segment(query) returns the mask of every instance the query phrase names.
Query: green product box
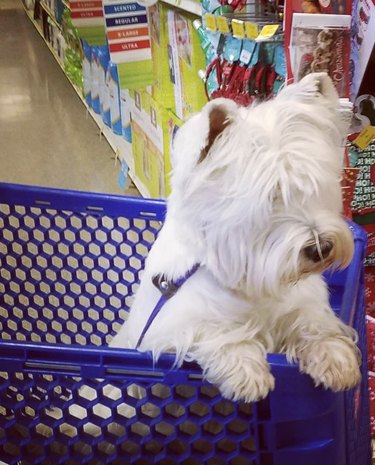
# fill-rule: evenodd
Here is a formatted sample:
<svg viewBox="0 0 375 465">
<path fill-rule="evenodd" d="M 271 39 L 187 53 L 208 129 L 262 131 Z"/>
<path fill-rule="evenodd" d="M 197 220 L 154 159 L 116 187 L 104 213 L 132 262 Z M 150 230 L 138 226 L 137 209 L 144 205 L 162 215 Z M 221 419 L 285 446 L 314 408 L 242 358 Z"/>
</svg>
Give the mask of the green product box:
<svg viewBox="0 0 375 465">
<path fill-rule="evenodd" d="M 170 192 L 170 182 L 169 178 L 171 170 L 171 162 L 170 157 L 172 140 L 175 133 L 183 123 L 177 116 L 173 114 L 170 110 L 166 109 L 144 90 L 140 91 L 130 90 L 130 98 L 132 129 L 132 146 L 135 169 L 135 173 L 149 191 L 151 197 L 156 198 L 164 198 L 168 196 Z"/>
<path fill-rule="evenodd" d="M 193 26 L 193 20 L 198 17 L 159 2 L 153 6 L 149 8 L 149 19 L 152 48 L 154 83 L 152 90 L 152 96 L 182 119 L 200 110 L 207 101 L 202 80 L 198 75 L 199 70 L 205 70 L 206 66 L 205 57 L 196 31 Z"/>
</svg>

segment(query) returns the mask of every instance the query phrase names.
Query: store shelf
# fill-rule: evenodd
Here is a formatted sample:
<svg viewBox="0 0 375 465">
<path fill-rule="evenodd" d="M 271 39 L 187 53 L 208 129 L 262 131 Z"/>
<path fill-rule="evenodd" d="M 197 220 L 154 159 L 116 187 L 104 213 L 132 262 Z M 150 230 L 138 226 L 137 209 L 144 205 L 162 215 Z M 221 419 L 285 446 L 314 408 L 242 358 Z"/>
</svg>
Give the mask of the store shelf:
<svg viewBox="0 0 375 465">
<path fill-rule="evenodd" d="M 202 8 L 201 3 L 197 2 L 193 0 L 162 0 L 163 2 L 164 3 L 177 7 L 187 12 L 200 16 L 202 15 Z"/>
<path fill-rule="evenodd" d="M 66 75 L 62 61 L 53 48 L 43 35 L 43 31 L 38 23 L 33 17 L 33 13 L 25 8 L 24 8 L 27 16 L 30 20 L 60 67 L 68 81 L 71 85 L 84 106 L 87 112 L 92 118 L 98 127 L 102 136 L 106 139 L 115 154 L 115 163 L 125 161 L 129 169 L 129 176 L 142 196 L 145 197 L 150 197 L 150 194 L 148 190 L 139 178 L 134 174 L 134 161 L 132 155 L 132 146 L 124 138 L 113 133 L 111 129 L 106 125 L 104 123 L 100 115 L 97 115 L 87 104 L 82 94 L 82 90 L 72 82 L 70 78 Z"/>
<path fill-rule="evenodd" d="M 46 12 L 50 19 L 54 24 L 57 27 L 61 30 L 61 26 L 57 21 L 54 14 L 50 9 L 45 3 L 41 1 L 40 4 L 41 8 Z"/>
</svg>

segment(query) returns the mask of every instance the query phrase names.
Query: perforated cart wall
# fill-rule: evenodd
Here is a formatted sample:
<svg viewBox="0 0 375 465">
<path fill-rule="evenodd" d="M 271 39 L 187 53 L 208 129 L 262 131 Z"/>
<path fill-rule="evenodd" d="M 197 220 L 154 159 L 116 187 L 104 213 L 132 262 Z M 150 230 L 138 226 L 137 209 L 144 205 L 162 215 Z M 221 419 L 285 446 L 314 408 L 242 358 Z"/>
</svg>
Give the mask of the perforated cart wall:
<svg viewBox="0 0 375 465">
<path fill-rule="evenodd" d="M 165 210 L 164 202 L 13 185 L 0 184 L 0 316 L 0 459 L 11 465 L 103 464 L 170 465 L 370 465 L 369 411 L 365 355 L 362 364 L 363 380 L 361 386 L 347 393 L 335 394 L 313 386 L 311 378 L 299 373 L 297 366 L 288 364 L 282 355 L 268 355 L 277 388 L 264 401 L 254 404 L 234 403 L 224 400 L 215 388 L 202 381 L 199 367 L 189 363 L 179 370 L 172 369 L 173 357 L 165 354 L 155 368 L 148 354 L 104 347 L 125 319 L 132 295 L 136 288 L 146 255 L 159 229 Z M 355 256 L 348 270 L 327 277 L 330 284 L 332 304 L 343 320 L 353 324 L 359 332 L 361 351 L 366 354 L 362 260 L 366 239 L 361 230 L 353 225 Z M 82 385 L 90 386 L 84 391 L 79 391 Z"/>
</svg>

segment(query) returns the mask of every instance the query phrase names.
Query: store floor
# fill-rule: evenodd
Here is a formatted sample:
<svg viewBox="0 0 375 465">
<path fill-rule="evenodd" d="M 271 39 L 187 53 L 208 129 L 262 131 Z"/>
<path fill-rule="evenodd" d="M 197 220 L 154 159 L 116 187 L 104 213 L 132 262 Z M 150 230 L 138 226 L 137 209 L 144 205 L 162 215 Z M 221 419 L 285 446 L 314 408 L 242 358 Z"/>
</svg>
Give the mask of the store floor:
<svg viewBox="0 0 375 465">
<path fill-rule="evenodd" d="M 98 127 L 87 113 L 85 108 L 25 13 L 20 0 L 0 0 L 0 28 L 1 34 L 0 61 L 0 182 L 8 182 L 111 193 L 121 193 L 117 180 L 119 167 L 115 166 L 114 153 L 104 138 L 100 140 Z M 138 191 L 128 182 L 127 194 L 138 195 Z"/>
</svg>

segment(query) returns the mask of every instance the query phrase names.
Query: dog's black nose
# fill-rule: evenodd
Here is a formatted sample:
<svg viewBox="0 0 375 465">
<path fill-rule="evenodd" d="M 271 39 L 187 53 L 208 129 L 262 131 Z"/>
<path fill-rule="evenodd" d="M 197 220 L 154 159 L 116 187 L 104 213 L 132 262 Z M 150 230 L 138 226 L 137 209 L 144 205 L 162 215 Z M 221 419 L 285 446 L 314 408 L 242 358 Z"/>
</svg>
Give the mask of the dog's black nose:
<svg viewBox="0 0 375 465">
<path fill-rule="evenodd" d="M 333 243 L 331 241 L 327 240 L 321 240 L 320 243 L 320 252 L 316 244 L 309 246 L 304 249 L 304 252 L 307 258 L 316 263 L 328 257 L 333 247 Z"/>
</svg>

